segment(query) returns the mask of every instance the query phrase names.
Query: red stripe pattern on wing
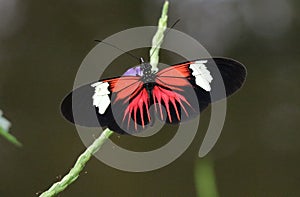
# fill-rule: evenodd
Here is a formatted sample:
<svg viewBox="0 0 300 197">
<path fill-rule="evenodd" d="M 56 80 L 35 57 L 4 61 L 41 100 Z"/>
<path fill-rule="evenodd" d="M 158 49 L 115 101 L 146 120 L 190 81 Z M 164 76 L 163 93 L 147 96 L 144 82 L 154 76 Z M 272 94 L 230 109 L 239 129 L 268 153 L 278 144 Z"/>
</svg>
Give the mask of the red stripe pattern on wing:
<svg viewBox="0 0 300 197">
<path fill-rule="evenodd" d="M 124 76 L 120 77 L 111 79 L 105 80 L 105 82 L 109 82 L 111 92 L 116 94 L 117 95 L 113 103 L 120 101 L 123 101 L 123 103 L 126 103 L 130 97 L 135 91 L 141 87 L 142 83 L 140 80 L 142 78 L 138 76 Z"/>
<path fill-rule="evenodd" d="M 187 106 L 192 109 L 192 107 L 189 102 L 184 95 L 184 88 L 186 87 L 193 88 L 189 81 L 191 74 L 189 68 L 190 62 L 186 63 L 169 67 L 164 69 L 157 73 L 156 82 L 159 85 L 154 87 L 152 92 L 154 103 L 157 103 L 159 107 L 159 113 L 162 120 L 164 119 L 162 111 L 162 104 L 164 104 L 169 122 L 172 123 L 171 106 L 174 112 L 175 110 L 175 114 L 173 117 L 177 118 L 177 121 L 180 121 L 181 119 L 178 107 L 180 105 L 181 111 L 185 111 L 184 112 L 187 117 L 189 116 L 188 111 L 185 106 Z M 155 110 L 157 113 L 157 108 L 155 104 Z"/>
<path fill-rule="evenodd" d="M 139 109 L 139 111 L 141 122 L 142 127 L 144 128 L 145 126 L 144 113 L 148 114 L 147 115 L 147 119 L 148 118 L 147 122 L 149 122 L 151 118 L 150 119 L 149 104 L 150 104 L 149 97 L 147 90 L 144 88 L 142 88 L 139 92 L 132 96 L 133 97 L 131 101 L 125 110 L 123 118 L 123 122 L 124 122 L 126 117 L 127 117 L 127 128 L 129 128 L 130 121 L 133 114 L 134 127 L 136 131 L 137 129 L 137 113 Z"/>
<path fill-rule="evenodd" d="M 130 125 L 132 119 L 133 121 L 135 131 L 138 130 L 137 125 L 139 121 L 144 129 L 146 122 L 149 122 L 150 120 L 149 104 L 150 104 L 148 91 L 143 87 L 143 83 L 140 76 L 121 76 L 123 77 L 107 80 L 110 84 L 110 88 L 114 96 L 112 102 L 114 104 L 118 103 L 118 108 L 122 116 L 122 123 L 127 122 L 127 129 L 131 128 Z M 144 116 L 146 112 L 146 120 Z"/>
</svg>

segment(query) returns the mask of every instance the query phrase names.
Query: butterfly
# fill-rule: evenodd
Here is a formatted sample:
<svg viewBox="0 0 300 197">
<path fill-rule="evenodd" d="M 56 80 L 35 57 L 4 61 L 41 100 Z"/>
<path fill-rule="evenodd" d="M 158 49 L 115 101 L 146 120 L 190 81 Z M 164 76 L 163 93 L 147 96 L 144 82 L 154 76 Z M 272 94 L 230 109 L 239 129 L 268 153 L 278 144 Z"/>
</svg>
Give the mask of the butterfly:
<svg viewBox="0 0 300 197">
<path fill-rule="evenodd" d="M 156 119 L 164 122 L 168 124 L 177 124 L 194 118 L 198 115 L 213 102 L 226 98 L 242 87 L 246 77 L 246 68 L 235 59 L 221 58 L 204 58 L 173 65 L 158 71 L 153 71 L 151 64 L 142 61 L 140 65 L 129 69 L 121 76 L 105 79 L 100 79 L 99 81 L 87 84 L 75 89 L 66 96 L 61 105 L 61 111 L 64 117 L 69 121 L 78 125 L 90 127 L 106 127 L 118 133 L 122 134 L 126 133 L 130 134 L 142 131 L 153 124 Z"/>
</svg>

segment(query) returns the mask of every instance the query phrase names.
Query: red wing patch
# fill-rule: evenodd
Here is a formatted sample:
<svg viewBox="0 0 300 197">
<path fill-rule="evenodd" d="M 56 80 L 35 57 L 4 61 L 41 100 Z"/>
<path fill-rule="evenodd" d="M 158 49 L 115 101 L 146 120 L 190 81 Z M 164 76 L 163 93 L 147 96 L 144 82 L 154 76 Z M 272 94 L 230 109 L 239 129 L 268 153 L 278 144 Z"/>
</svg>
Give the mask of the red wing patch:
<svg viewBox="0 0 300 197">
<path fill-rule="evenodd" d="M 188 113 L 184 105 L 185 104 L 191 107 L 191 106 L 187 100 L 186 101 L 185 97 L 180 94 L 175 92 L 176 91 L 168 90 L 167 89 L 157 86 L 156 85 L 153 89 L 153 97 L 154 103 L 158 103 L 159 106 L 160 116 L 162 120 L 164 119 L 162 111 L 162 103 L 165 106 L 168 118 L 170 123 L 172 123 L 172 115 L 170 110 L 171 106 L 174 110 L 176 114 L 176 118 L 180 121 L 181 118 L 179 112 L 177 105 L 177 102 L 180 106 L 182 108 L 185 113 L 187 117 L 188 115 Z M 157 113 L 157 108 L 155 104 L 155 110 Z"/>
<path fill-rule="evenodd" d="M 132 116 L 133 116 L 134 126 L 135 130 L 137 130 L 137 118 L 139 118 L 141 120 L 141 124 L 144 129 L 145 126 L 145 122 L 144 118 L 145 114 L 144 113 L 148 114 L 147 115 L 146 117 L 147 119 L 146 121 L 149 122 L 150 120 L 149 103 L 150 105 L 149 95 L 146 89 L 144 88 L 142 88 L 139 92 L 135 94 L 131 101 L 126 108 L 124 114 L 122 122 L 124 122 L 127 116 L 127 128 L 129 128 L 130 121 Z M 137 113 L 139 109 L 139 113 L 140 117 L 137 117 Z"/>
<path fill-rule="evenodd" d="M 150 116 L 149 107 L 150 103 L 148 91 L 143 87 L 143 83 L 140 76 L 121 76 L 123 77 L 106 80 L 110 85 L 110 89 L 113 95 L 112 100 L 113 104 L 119 103 L 116 105 L 117 109 L 122 117 L 121 122 L 127 124 L 127 130 L 133 129 L 137 131 L 138 130 L 138 124 L 144 128 L 146 124 L 150 121 Z"/>
<path fill-rule="evenodd" d="M 159 85 L 154 87 L 153 92 L 153 101 L 158 104 L 160 117 L 162 120 L 164 119 L 162 111 L 162 105 L 164 105 L 167 114 L 168 122 L 172 123 L 175 119 L 177 122 L 181 120 L 181 116 L 183 115 L 188 118 L 190 109 L 194 109 L 184 95 L 186 88 L 192 89 L 192 85 L 190 83 L 188 79 L 190 79 L 191 73 L 188 67 L 190 63 L 186 63 L 169 67 L 164 69 L 157 73 L 156 81 L 155 82 Z M 155 104 L 155 111 L 158 111 Z M 185 113 L 179 113 L 183 111 Z"/>
<path fill-rule="evenodd" d="M 190 65 L 190 61 L 189 63 L 182 64 L 169 67 L 165 69 L 164 69 L 157 73 L 157 77 L 156 82 L 161 85 L 174 90 L 183 90 L 179 87 L 187 86 L 191 86 L 191 85 L 187 79 L 189 79 L 191 74 L 189 69 L 188 66 Z"/>
<path fill-rule="evenodd" d="M 113 102 L 114 103 L 118 101 L 122 101 L 123 99 L 123 103 L 128 102 L 129 99 L 131 95 L 135 93 L 137 90 L 141 88 L 142 84 L 142 83 L 140 80 L 141 77 L 137 76 L 124 76 L 116 78 L 113 79 L 105 80 L 105 82 L 109 82 L 110 86 L 110 89 L 112 93 L 116 93 L 117 96 Z"/>
<path fill-rule="evenodd" d="M 172 66 L 171 66 L 162 70 L 157 73 L 158 76 L 165 77 L 188 77 L 190 76 L 190 72 L 188 68 L 188 66 L 194 62 L 190 62 L 186 63 L 180 64 Z"/>
</svg>

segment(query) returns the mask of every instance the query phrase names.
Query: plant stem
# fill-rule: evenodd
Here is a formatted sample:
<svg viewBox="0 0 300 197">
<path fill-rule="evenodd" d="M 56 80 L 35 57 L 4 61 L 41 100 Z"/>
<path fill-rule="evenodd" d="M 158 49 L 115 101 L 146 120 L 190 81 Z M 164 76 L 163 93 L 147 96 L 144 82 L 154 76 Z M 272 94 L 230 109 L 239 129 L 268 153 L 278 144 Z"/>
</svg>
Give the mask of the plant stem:
<svg viewBox="0 0 300 197">
<path fill-rule="evenodd" d="M 41 194 L 40 197 L 51 197 L 56 195 L 61 192 L 65 189 L 78 178 L 80 173 L 89 159 L 90 159 L 93 154 L 99 150 L 104 143 L 114 132 L 106 128 L 102 133 L 93 143 L 93 144 L 88 147 L 85 152 L 80 155 L 76 162 L 74 166 L 69 172 L 68 174 L 63 177 L 61 181 L 55 183 L 46 191 Z M 150 63 L 154 72 L 158 70 L 157 66 L 159 59 L 159 50 L 164 37 L 164 33 L 167 27 L 167 14 L 169 2 L 165 1 L 163 8 L 161 17 L 159 20 L 158 29 L 152 40 L 152 47 L 150 51 Z"/>
<path fill-rule="evenodd" d="M 195 171 L 196 187 L 197 192 L 199 197 L 205 196 L 214 197 L 219 197 L 218 192 L 215 177 L 213 161 L 211 158 L 206 158 L 198 161 L 197 162 Z"/>
<path fill-rule="evenodd" d="M 161 16 L 159 20 L 158 27 L 157 31 L 152 40 L 152 47 L 150 51 L 150 63 L 152 67 L 152 71 L 157 72 L 158 70 L 157 66 L 159 61 L 159 51 L 164 37 L 164 33 L 167 27 L 167 23 L 168 15 L 167 17 L 169 3 L 168 1 L 164 1 L 166 2 L 164 3 Z"/>
<path fill-rule="evenodd" d="M 62 178 L 61 181 L 55 183 L 46 191 L 41 194 L 40 197 L 49 197 L 57 195 L 59 193 L 72 183 L 77 179 L 80 173 L 93 154 L 97 152 L 108 138 L 113 134 L 113 131 L 106 129 L 101 134 L 85 151 L 85 152 L 80 155 L 76 162 L 74 166 L 69 172 L 69 173 Z"/>
</svg>

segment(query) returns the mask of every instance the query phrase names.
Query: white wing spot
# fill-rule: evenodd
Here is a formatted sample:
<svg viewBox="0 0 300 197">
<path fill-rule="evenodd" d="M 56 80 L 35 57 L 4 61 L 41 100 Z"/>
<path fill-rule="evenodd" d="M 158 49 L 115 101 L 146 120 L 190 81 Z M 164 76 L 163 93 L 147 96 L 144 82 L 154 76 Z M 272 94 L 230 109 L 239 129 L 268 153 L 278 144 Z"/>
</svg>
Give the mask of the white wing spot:
<svg viewBox="0 0 300 197">
<path fill-rule="evenodd" d="M 213 79 L 210 73 L 210 72 L 205 65 L 206 62 L 207 64 L 207 60 L 199 60 L 197 61 L 196 61 L 192 64 L 190 64 L 189 68 L 193 70 L 192 75 L 194 76 L 196 80 L 196 84 L 200 87 L 207 91 L 210 91 L 211 89 L 211 88 L 210 84 Z"/>
<path fill-rule="evenodd" d="M 109 85 L 108 82 L 98 82 L 91 85 L 93 87 L 95 87 L 95 92 L 92 98 L 93 98 L 93 105 L 97 107 L 98 107 L 98 111 L 100 114 L 104 114 L 106 110 L 110 104 L 110 99 L 108 95 L 110 93 L 108 89 Z"/>
</svg>

